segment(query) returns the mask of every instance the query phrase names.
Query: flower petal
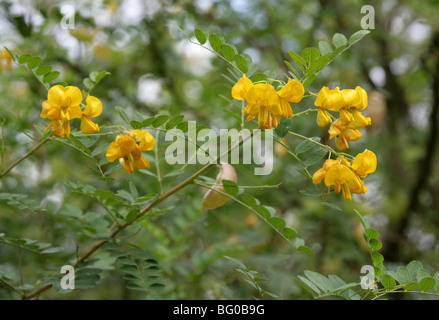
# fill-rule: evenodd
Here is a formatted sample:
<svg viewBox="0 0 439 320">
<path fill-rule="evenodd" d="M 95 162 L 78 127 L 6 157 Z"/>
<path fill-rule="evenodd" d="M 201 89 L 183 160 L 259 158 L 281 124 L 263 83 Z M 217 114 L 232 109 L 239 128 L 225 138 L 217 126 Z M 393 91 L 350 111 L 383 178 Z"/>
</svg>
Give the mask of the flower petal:
<svg viewBox="0 0 439 320">
<path fill-rule="evenodd" d="M 69 98 L 70 100 L 70 106 L 79 106 L 81 103 L 83 98 L 82 95 L 81 90 L 77 87 L 73 86 L 70 86 L 66 87 L 64 92 L 66 99 Z"/>
<path fill-rule="evenodd" d="M 369 174 L 375 172 L 377 165 L 377 158 L 375 154 L 373 152 L 366 149 L 364 152 L 357 155 L 354 160 L 351 167 L 359 176 L 364 178 L 365 177 Z"/>
<path fill-rule="evenodd" d="M 328 87 L 324 86 L 319 92 L 315 101 L 315 105 L 324 109 L 335 111 L 337 111 L 341 108 L 345 106 L 345 102 L 342 94 L 339 88 L 337 86 L 335 89 L 331 90 L 330 91 Z"/>
<path fill-rule="evenodd" d="M 244 100 L 246 97 L 247 93 L 249 90 L 253 85 L 252 81 L 249 79 L 244 75 L 243 76 L 240 80 L 239 78 L 238 82 L 232 87 L 232 97 L 237 100 Z"/>
<path fill-rule="evenodd" d="M 356 179 L 355 175 L 349 168 L 344 165 L 339 164 L 341 165 L 336 165 L 331 167 L 327 172 L 325 176 L 325 184 L 327 187 L 332 186 L 339 186 L 352 180 Z"/>
<path fill-rule="evenodd" d="M 83 114 L 89 117 L 95 117 L 99 116 L 102 112 L 103 108 L 102 103 L 98 98 L 89 95 L 86 99 L 86 107 L 83 111 Z"/>
<path fill-rule="evenodd" d="M 300 102 L 302 99 L 305 92 L 305 90 L 301 82 L 298 81 L 294 79 L 289 79 L 287 84 L 280 90 L 277 93 L 281 98 L 289 102 L 296 103 Z"/>
<path fill-rule="evenodd" d="M 71 105 L 68 109 L 67 108 L 70 119 L 82 118 L 82 111 L 79 105 L 73 106 L 75 105 Z"/>
<path fill-rule="evenodd" d="M 83 115 L 81 119 L 81 131 L 85 134 L 89 134 L 93 133 L 97 131 L 100 131 L 99 126 L 97 123 L 95 123 L 88 118 L 87 116 Z"/>
<path fill-rule="evenodd" d="M 144 130 L 135 130 L 131 129 L 130 132 L 135 134 L 136 138 L 140 140 L 139 147 L 140 151 L 148 151 L 153 149 L 155 145 L 155 140 L 154 138 L 148 131 Z"/>
<path fill-rule="evenodd" d="M 119 143 L 115 142 L 112 142 L 109 146 L 106 153 L 106 158 L 107 156 L 108 161 L 112 162 L 115 161 L 115 160 L 123 157 Z"/>
</svg>

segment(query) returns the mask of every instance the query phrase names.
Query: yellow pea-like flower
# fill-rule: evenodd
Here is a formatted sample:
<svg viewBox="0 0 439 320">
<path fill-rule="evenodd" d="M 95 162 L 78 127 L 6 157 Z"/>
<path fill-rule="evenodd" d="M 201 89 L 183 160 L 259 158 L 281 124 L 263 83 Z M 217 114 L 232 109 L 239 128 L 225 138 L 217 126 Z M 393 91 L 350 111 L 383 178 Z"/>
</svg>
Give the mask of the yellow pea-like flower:
<svg viewBox="0 0 439 320">
<path fill-rule="evenodd" d="M 366 149 L 364 152 L 357 155 L 354 160 L 351 167 L 358 176 L 363 178 L 367 176 L 369 174 L 375 172 L 377 165 L 377 158 L 375 154 L 371 151 Z"/>
<path fill-rule="evenodd" d="M 237 100 L 244 100 L 246 97 L 247 93 L 249 90 L 253 85 L 252 81 L 249 79 L 244 75 L 243 76 L 240 80 L 239 78 L 238 82 L 232 87 L 232 97 Z"/>
<path fill-rule="evenodd" d="M 244 113 L 250 115 L 245 121 L 252 121 L 257 115 L 258 119 L 258 124 L 262 127 L 260 128 L 268 129 L 272 127 L 276 128 L 279 123 L 279 116 L 283 115 L 280 105 L 279 98 L 274 87 L 270 84 L 254 84 L 249 90 L 246 95 L 246 99 L 248 104 L 244 109 Z"/>
<path fill-rule="evenodd" d="M 348 142 L 358 140 L 362 137 L 362 133 L 355 129 L 352 129 L 348 127 L 343 125 L 338 118 L 334 123 L 332 123 L 328 132 L 330 135 L 330 139 L 335 138 L 335 143 L 337 147 L 341 152 L 349 148 Z"/>
<path fill-rule="evenodd" d="M 289 103 L 297 103 L 301 101 L 305 92 L 305 90 L 301 82 L 294 79 L 289 79 L 287 84 L 281 89 L 277 93 L 279 97 L 280 102 L 280 106 L 282 111 L 281 117 L 286 118 L 293 117 L 293 112 Z"/>
<path fill-rule="evenodd" d="M 98 124 L 90 120 L 89 117 L 96 117 L 101 114 L 103 109 L 102 102 L 97 98 L 89 95 L 86 99 L 86 108 L 82 111 L 81 124 L 81 131 L 86 134 L 90 134 L 100 130 Z"/>
<path fill-rule="evenodd" d="M 325 176 L 325 184 L 328 188 L 328 193 L 331 186 L 332 186 L 337 194 L 342 193 L 345 200 L 351 200 L 351 189 L 356 190 L 363 189 L 359 178 L 346 166 L 341 164 L 330 167 Z"/>
<path fill-rule="evenodd" d="M 122 134 L 117 136 L 115 141 L 110 144 L 107 150 L 106 156 L 108 161 L 112 162 L 119 158 L 127 173 L 132 173 L 136 167 L 138 169 L 150 168 L 150 162 L 144 158 L 141 152 L 144 151 L 150 150 L 154 148 L 155 142 L 154 137 L 148 132 L 144 130 L 131 130 L 122 132 Z M 140 140 L 139 144 L 136 142 L 136 138 Z"/>
<path fill-rule="evenodd" d="M 40 117 L 53 120 L 45 130 L 46 131 L 53 127 L 53 134 L 59 137 L 63 135 L 67 138 L 70 133 L 70 120 L 73 119 L 82 117 L 82 112 L 80 106 L 82 99 L 82 94 L 79 88 L 72 86 L 64 87 L 60 85 L 55 85 L 49 89 L 48 95 L 48 99 L 41 104 L 43 109 Z M 60 120 L 61 126 L 58 125 Z"/>
</svg>

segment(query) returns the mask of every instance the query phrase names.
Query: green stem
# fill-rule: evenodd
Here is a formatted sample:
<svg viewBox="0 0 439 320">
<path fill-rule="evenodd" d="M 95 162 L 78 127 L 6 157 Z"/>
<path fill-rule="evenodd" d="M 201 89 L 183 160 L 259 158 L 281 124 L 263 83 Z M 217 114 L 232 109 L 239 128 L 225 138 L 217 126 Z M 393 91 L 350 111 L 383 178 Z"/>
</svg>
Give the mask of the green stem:
<svg viewBox="0 0 439 320">
<path fill-rule="evenodd" d="M 211 163 L 206 165 L 189 177 L 168 191 L 164 193 L 157 197 L 155 201 L 150 204 L 142 210 L 140 212 L 134 219 L 122 225 L 118 226 L 118 228 L 112 232 L 109 237 L 114 239 L 116 236 L 118 234 L 132 224 L 145 215 L 145 214 L 165 200 L 186 186 L 193 183 L 196 178 L 209 169 L 217 165 L 215 163 Z M 73 265 L 74 269 L 75 268 L 100 248 L 108 242 L 107 240 L 103 240 L 98 242 L 90 248 L 80 257 L 76 261 Z M 39 289 L 28 295 L 24 295 L 22 299 L 27 300 L 39 296 L 39 295 L 53 286 L 49 284 L 44 286 Z M 231 152 L 236 146 L 236 145 L 229 148 L 227 152 Z M 241 145 L 246 139 L 243 139 L 237 146 Z M 247 138 L 253 136 L 252 132 Z M 221 159 L 222 155 L 220 155 L 217 160 Z"/>
<path fill-rule="evenodd" d="M 340 154 L 330 147 L 312 139 L 297 133 L 292 131 L 288 131 L 288 133 L 295 136 L 313 143 L 327 150 L 332 153 L 333 153 L 338 156 L 340 156 Z"/>
<path fill-rule="evenodd" d="M 22 157 L 16 161 L 10 166 L 6 169 L 0 174 L 0 179 L 2 178 L 8 173 L 16 166 L 33 153 L 37 150 L 48 141 L 52 138 L 51 137 L 50 135 L 47 137 L 38 144 Z"/>
</svg>

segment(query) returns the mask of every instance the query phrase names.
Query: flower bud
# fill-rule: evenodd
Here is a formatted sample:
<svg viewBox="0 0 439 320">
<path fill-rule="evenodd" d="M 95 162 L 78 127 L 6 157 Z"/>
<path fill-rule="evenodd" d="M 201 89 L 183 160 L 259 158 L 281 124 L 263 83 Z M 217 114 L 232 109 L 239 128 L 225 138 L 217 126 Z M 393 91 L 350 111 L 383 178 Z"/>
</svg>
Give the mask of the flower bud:
<svg viewBox="0 0 439 320">
<path fill-rule="evenodd" d="M 222 206 L 227 203 L 230 199 L 229 197 L 220 193 L 215 191 L 216 190 L 221 191 L 219 192 L 227 193 L 222 185 L 222 180 L 229 180 L 237 183 L 237 175 L 235 170 L 232 165 L 222 162 L 221 165 L 220 171 L 216 178 L 216 185 L 209 189 L 205 195 L 202 201 L 202 208 L 208 210 L 217 208 Z"/>
</svg>

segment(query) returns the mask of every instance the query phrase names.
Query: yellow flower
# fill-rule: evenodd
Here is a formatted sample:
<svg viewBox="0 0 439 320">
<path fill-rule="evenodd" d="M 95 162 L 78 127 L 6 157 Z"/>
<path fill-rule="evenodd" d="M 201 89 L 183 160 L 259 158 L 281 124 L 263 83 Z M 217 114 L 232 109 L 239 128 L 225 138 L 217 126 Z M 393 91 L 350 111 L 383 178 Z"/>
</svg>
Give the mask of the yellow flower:
<svg viewBox="0 0 439 320">
<path fill-rule="evenodd" d="M 293 117 L 293 112 L 289 103 L 297 103 L 301 101 L 305 92 L 303 85 L 298 81 L 293 79 L 289 79 L 287 84 L 281 89 L 277 93 L 279 97 L 280 102 L 280 106 L 282 111 L 281 117 L 286 118 Z"/>
<path fill-rule="evenodd" d="M 369 174 L 375 172 L 377 165 L 377 158 L 375 154 L 371 151 L 366 149 L 364 152 L 357 155 L 354 160 L 351 167 L 354 172 L 360 177 L 364 178 L 365 177 Z"/>
<path fill-rule="evenodd" d="M 9 70 L 12 68 L 12 58 L 7 50 L 0 50 L 0 73 L 2 72 L 3 66 L 3 61 L 5 65 L 5 67 L 8 71 Z"/>
<path fill-rule="evenodd" d="M 267 129 L 272 128 L 270 127 L 276 128 L 279 123 L 279 116 L 282 116 L 282 112 L 279 101 L 279 98 L 274 87 L 270 84 L 254 84 L 248 91 L 245 98 L 249 104 L 244 108 L 244 113 L 250 115 L 245 121 L 251 121 L 258 115 L 258 123 L 262 128 Z"/>
<path fill-rule="evenodd" d="M 345 157 L 342 156 L 337 158 L 336 160 L 331 159 L 327 159 L 324 163 L 322 168 L 315 172 L 312 178 L 314 184 L 319 184 L 325 177 L 328 170 L 333 166 L 340 164 L 342 164 L 348 167 L 350 167 L 350 163 Z"/>
<path fill-rule="evenodd" d="M 353 119 L 348 125 L 349 128 L 354 129 L 360 129 L 366 126 L 371 125 L 371 118 L 369 117 L 364 117 L 361 113 L 361 112 L 356 109 L 353 109 L 349 112 L 351 112 Z"/>
<path fill-rule="evenodd" d="M 253 85 L 252 81 L 249 79 L 244 75 L 243 76 L 232 88 L 232 97 L 237 100 L 244 100 L 246 97 L 248 91 Z"/>
<path fill-rule="evenodd" d="M 368 103 L 368 100 L 367 93 L 364 89 L 359 86 L 358 86 L 354 89 L 345 89 L 341 91 L 344 99 L 345 101 L 345 107 L 353 107 L 358 110 L 362 110 L 366 108 Z"/>
<path fill-rule="evenodd" d="M 358 130 L 349 128 L 350 127 L 344 126 L 338 118 L 334 123 L 332 123 L 328 132 L 330 135 L 330 139 L 335 138 L 335 142 L 337 147 L 341 152 L 349 148 L 348 142 L 357 140 L 361 138 L 362 134 Z"/>
<path fill-rule="evenodd" d="M 345 105 L 339 110 L 340 114 L 341 123 L 346 126 L 350 125 L 351 128 L 355 129 L 359 129 L 371 124 L 370 118 L 366 118 L 358 111 L 367 108 L 368 101 L 367 94 L 365 90 L 358 86 L 354 89 L 345 89 L 341 91 L 345 102 Z"/>
<path fill-rule="evenodd" d="M 97 98 L 89 95 L 86 99 L 86 108 L 82 111 L 81 124 L 81 131 L 86 134 L 90 134 L 100 130 L 98 124 L 90 120 L 89 117 L 96 117 L 101 114 L 103 109 L 101 101 Z"/>
<path fill-rule="evenodd" d="M 330 191 L 330 187 L 333 186 L 334 190 L 337 194 L 342 193 L 345 200 L 351 200 L 351 190 L 358 190 L 362 189 L 362 185 L 360 179 L 347 166 L 342 164 L 339 164 L 334 166 L 330 167 L 325 176 L 325 184 L 328 188 L 328 192 Z"/>
<path fill-rule="evenodd" d="M 49 89 L 48 95 L 48 99 L 41 104 L 43 109 L 40 117 L 51 119 L 53 120 L 45 130 L 46 131 L 53 127 L 53 134 L 58 137 L 63 135 L 67 138 L 70 133 L 70 119 L 81 118 L 82 114 L 80 106 L 82 99 L 82 94 L 79 88 L 72 86 L 64 87 L 60 85 L 55 85 Z"/>
<path fill-rule="evenodd" d="M 144 130 L 131 130 L 127 131 L 123 131 L 122 134 L 117 136 L 115 141 L 110 144 L 107 150 L 106 156 L 108 161 L 112 162 L 119 158 L 125 169 L 128 173 L 134 172 L 134 168 L 140 169 L 149 168 L 150 166 L 149 161 L 144 158 L 141 153 L 143 151 L 148 151 L 154 148 L 155 144 L 154 137 L 148 132 Z M 135 139 L 141 140 L 138 145 Z"/>
<path fill-rule="evenodd" d="M 332 121 L 329 115 L 325 110 L 337 111 L 344 106 L 345 102 L 344 101 L 343 95 L 338 87 L 332 90 L 325 86 L 319 91 L 319 92 L 315 101 L 315 104 L 318 108 L 317 122 L 318 126 L 322 127 L 326 125 Z"/>
<path fill-rule="evenodd" d="M 312 178 L 314 184 L 318 184 L 324 180 L 325 184 L 328 188 L 328 194 L 330 191 L 330 187 L 333 186 L 336 193 L 343 192 L 343 196 L 345 200 L 351 200 L 351 193 L 364 194 L 367 192 L 367 188 L 359 177 L 364 178 L 367 174 L 372 173 L 376 170 L 377 162 L 376 156 L 373 152 L 366 149 L 363 153 L 358 154 L 354 159 L 352 164 L 345 158 L 342 155 L 335 160 L 329 159 L 324 162 L 323 167 L 315 172 Z"/>
</svg>

